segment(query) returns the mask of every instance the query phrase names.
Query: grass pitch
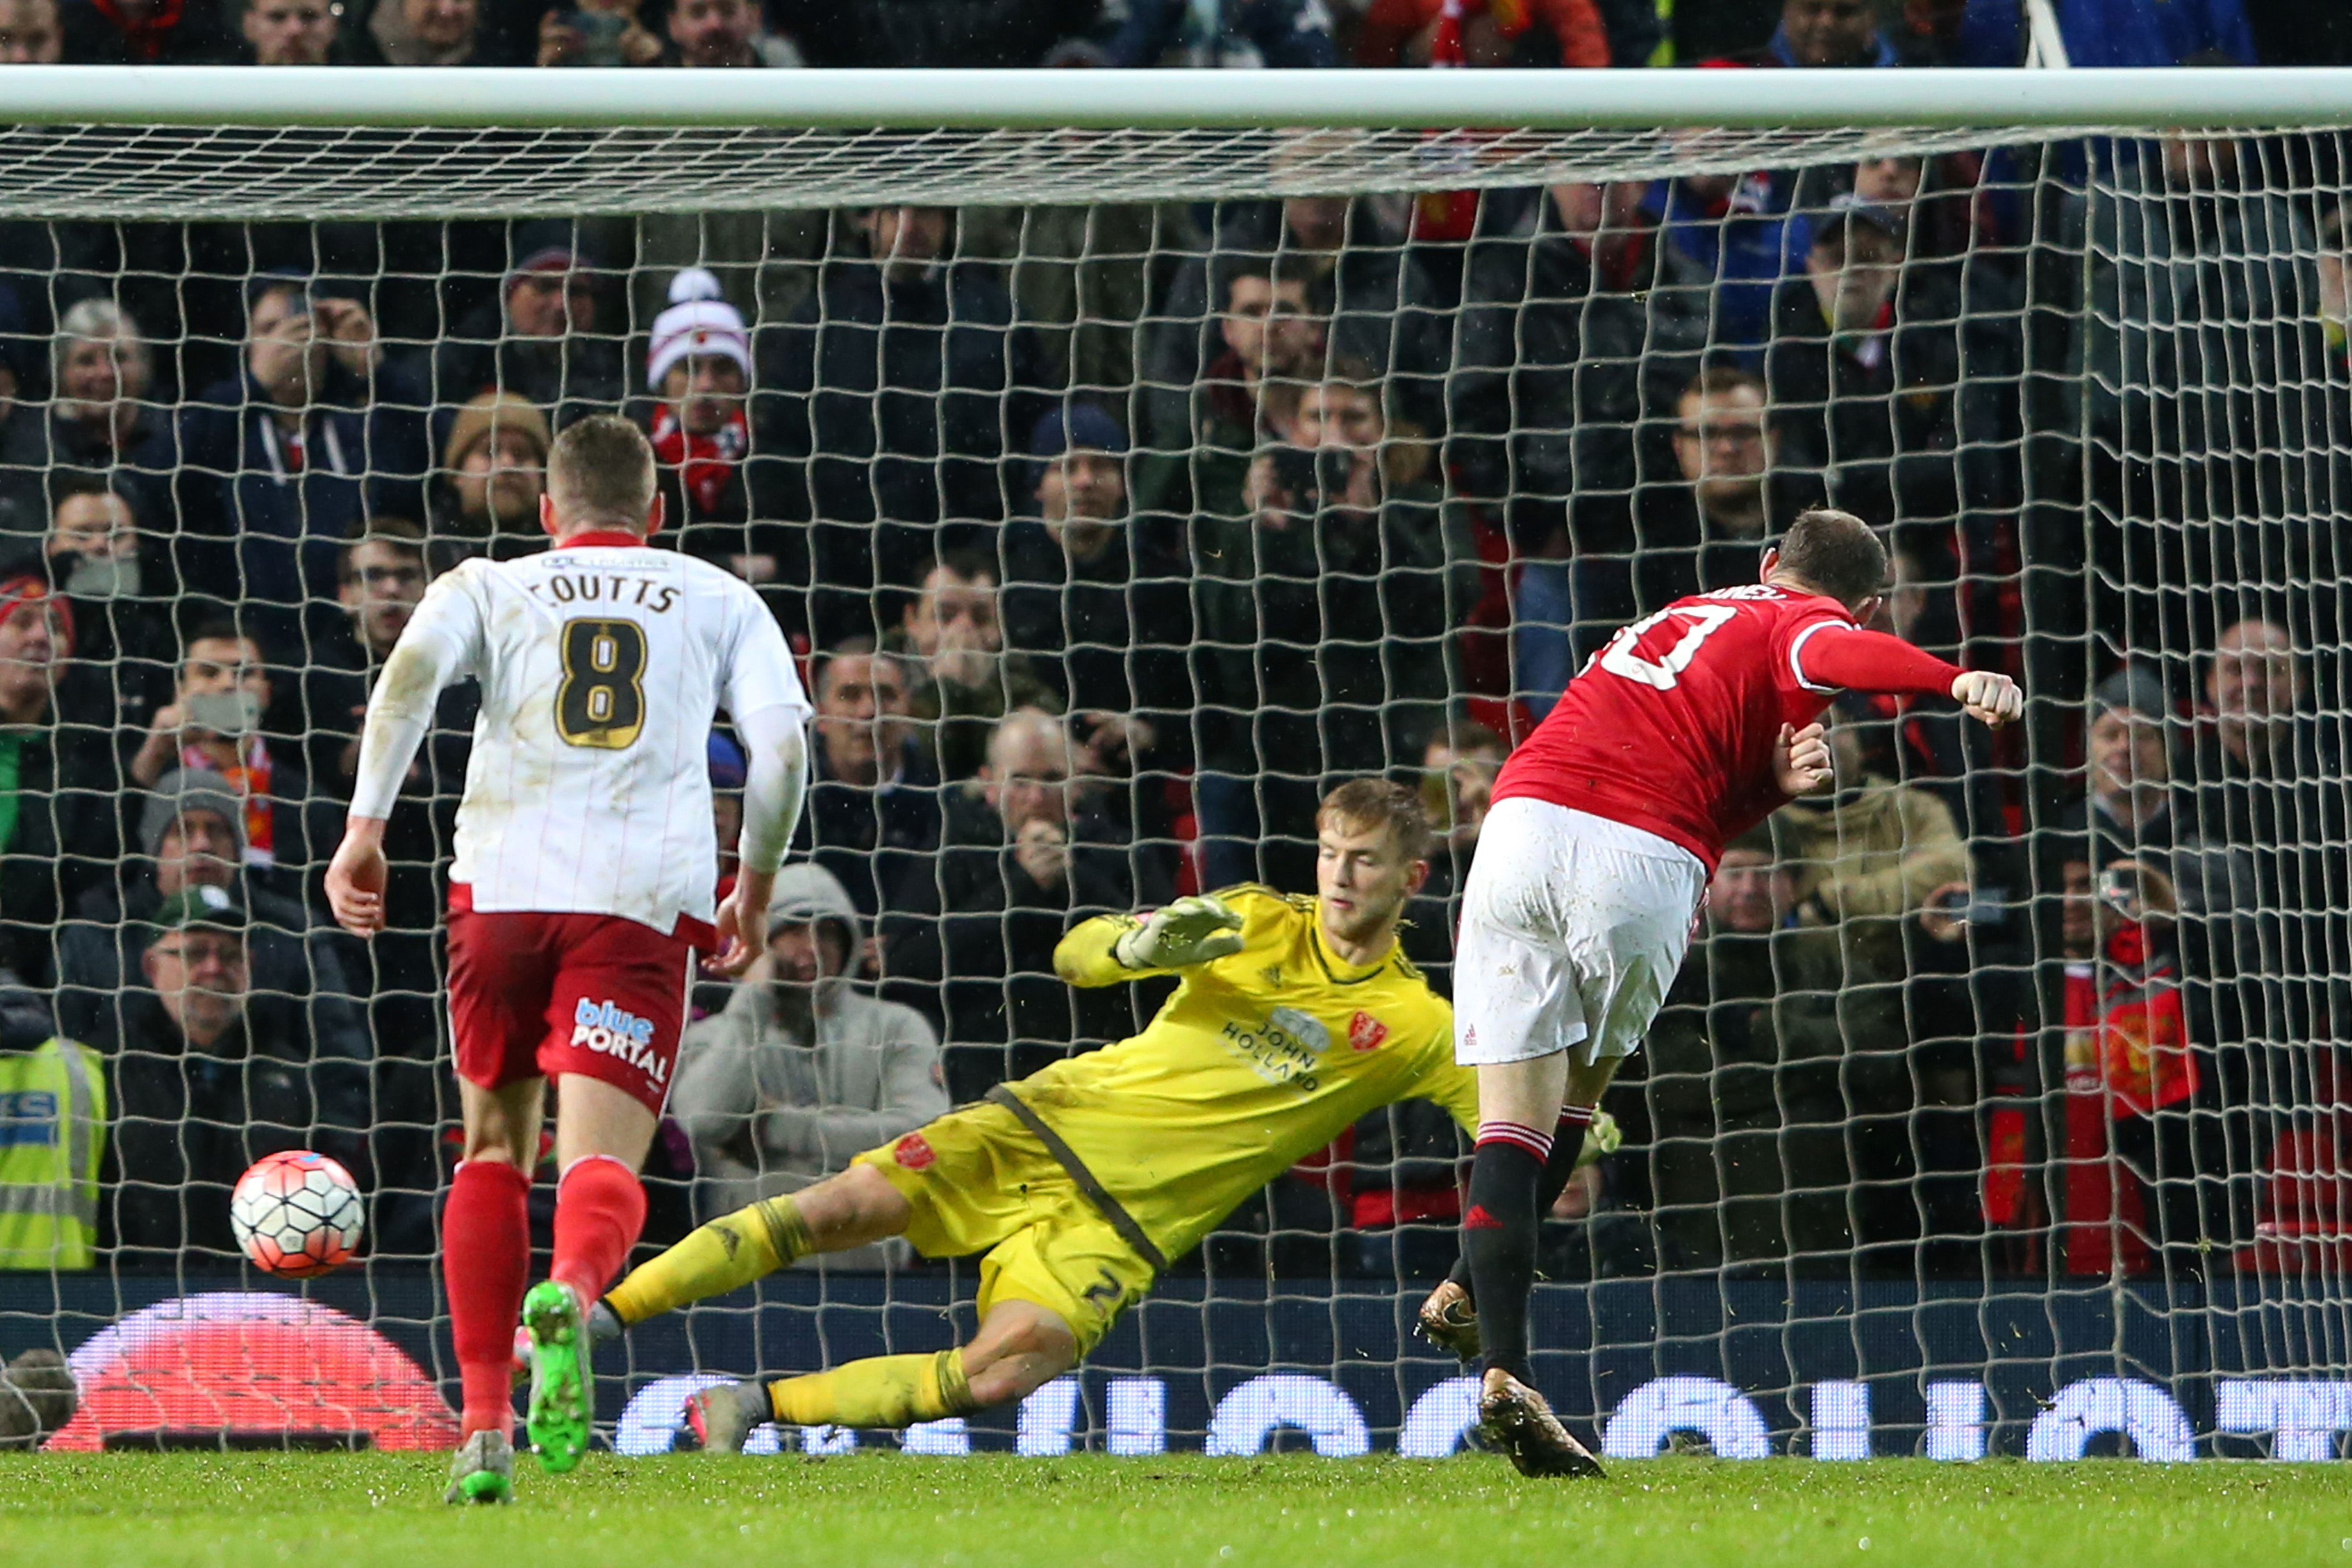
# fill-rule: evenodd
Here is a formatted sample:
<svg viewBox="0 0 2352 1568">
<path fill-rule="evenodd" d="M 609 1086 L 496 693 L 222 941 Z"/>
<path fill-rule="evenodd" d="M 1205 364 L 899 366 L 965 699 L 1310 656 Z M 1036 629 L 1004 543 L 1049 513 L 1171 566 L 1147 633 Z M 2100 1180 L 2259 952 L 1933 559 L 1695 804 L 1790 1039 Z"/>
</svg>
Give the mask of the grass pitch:
<svg viewBox="0 0 2352 1568">
<path fill-rule="evenodd" d="M 1335 1568 L 1473 1568 L 1534 1563 L 1817 1566 L 1825 1562 L 1905 1567 L 2103 1563 L 2131 1567 L 2352 1563 L 2352 1475 L 2342 1467 L 2208 1461 L 2192 1465 L 1757 1461 L 1618 1461 L 1601 1481 L 1527 1483 L 1490 1456 L 1412 1460 L 931 1458 L 878 1454 L 824 1459 L 592 1458 L 572 1477 L 546 1478 L 526 1458 L 514 1507 L 460 1510 L 440 1503 L 446 1456 L 236 1455 L 0 1457 L 0 1563 L 63 1568 L 290 1563 L 319 1568 L 515 1563 L 541 1568 L 662 1568 L 720 1562 L 788 1562 L 828 1568 L 949 1564 Z"/>
</svg>

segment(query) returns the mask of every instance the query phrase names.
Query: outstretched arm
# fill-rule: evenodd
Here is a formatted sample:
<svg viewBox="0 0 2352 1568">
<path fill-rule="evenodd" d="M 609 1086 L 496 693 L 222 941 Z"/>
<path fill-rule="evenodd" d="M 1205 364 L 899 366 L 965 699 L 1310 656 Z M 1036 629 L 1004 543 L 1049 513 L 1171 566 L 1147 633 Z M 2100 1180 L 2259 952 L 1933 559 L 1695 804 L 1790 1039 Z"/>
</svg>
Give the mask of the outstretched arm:
<svg viewBox="0 0 2352 1568">
<path fill-rule="evenodd" d="M 1138 917 L 1130 914 L 1106 914 L 1091 918 L 1068 931 L 1056 945 L 1053 957 L 1056 973 L 1066 984 L 1084 987 L 1101 987 L 1148 977 L 1156 972 L 1131 970 L 1118 961 L 1114 951 L 1118 941 L 1141 924 Z"/>
<path fill-rule="evenodd" d="M 1171 973 L 1241 951 L 1243 918 L 1213 895 L 1186 897 L 1142 917 L 1125 914 L 1097 916 L 1070 930 L 1056 946 L 1054 958 L 1056 973 L 1068 984 L 1096 988 Z"/>
<path fill-rule="evenodd" d="M 1995 727 L 2021 716 L 2022 693 L 2011 677 L 1989 671 L 1965 671 L 1894 636 L 1831 623 L 1821 623 L 1801 631 L 1789 647 L 1791 666 L 1799 680 L 1813 690 L 1850 689 L 1896 694 L 1950 695 L 1969 715 Z"/>
</svg>

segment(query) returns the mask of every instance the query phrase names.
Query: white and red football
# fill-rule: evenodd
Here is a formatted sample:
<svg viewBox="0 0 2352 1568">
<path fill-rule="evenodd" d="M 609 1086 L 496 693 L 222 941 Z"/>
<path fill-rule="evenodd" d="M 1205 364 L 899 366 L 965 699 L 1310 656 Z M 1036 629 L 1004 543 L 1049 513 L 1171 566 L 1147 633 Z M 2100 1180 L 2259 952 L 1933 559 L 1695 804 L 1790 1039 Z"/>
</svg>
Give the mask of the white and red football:
<svg viewBox="0 0 2352 1568">
<path fill-rule="evenodd" d="M 306 1150 L 271 1153 L 252 1165 L 238 1180 L 231 1197 L 231 1225 L 238 1244 L 257 1268 L 278 1276 L 306 1278 L 326 1273 L 351 1260 L 361 1242 L 364 1226 L 364 1203 L 356 1184 L 347 1171 L 335 1160 Z"/>
</svg>

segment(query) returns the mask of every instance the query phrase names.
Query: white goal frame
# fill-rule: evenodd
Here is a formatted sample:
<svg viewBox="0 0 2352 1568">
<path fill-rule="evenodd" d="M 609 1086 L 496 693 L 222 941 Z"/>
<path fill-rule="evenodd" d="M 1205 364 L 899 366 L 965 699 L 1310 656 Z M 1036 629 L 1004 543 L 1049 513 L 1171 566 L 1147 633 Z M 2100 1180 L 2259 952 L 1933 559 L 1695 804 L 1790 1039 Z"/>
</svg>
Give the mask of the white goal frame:
<svg viewBox="0 0 2352 1568">
<path fill-rule="evenodd" d="M 1753 170 L 2094 136 L 2137 136 L 2179 126 L 2267 132 L 2352 125 L 2352 69 L 1479 70 L 1475 71 L 902 70 L 704 71 L 600 69 L 53 66 L 0 70 L 0 216 L 40 219 L 458 218 L 827 208 L 896 202 L 949 205 L 1186 201 L 1252 196 L 1490 188 Z"/>
<path fill-rule="evenodd" d="M 2352 121 L 2352 69 L 2329 68 L 1820 70 L 1695 73 L 1643 70 L 1272 70 L 837 69 L 696 73 L 688 95 L 671 72 L 617 68 L 120 67 L 57 66 L 0 71 L 0 123 L 189 127 L 238 125 L 580 128 L 704 126 L 842 130 L 1285 128 L 1618 130 L 1652 128 L 2013 127 L 2052 132 L 2177 126 L 2285 130 Z"/>
</svg>

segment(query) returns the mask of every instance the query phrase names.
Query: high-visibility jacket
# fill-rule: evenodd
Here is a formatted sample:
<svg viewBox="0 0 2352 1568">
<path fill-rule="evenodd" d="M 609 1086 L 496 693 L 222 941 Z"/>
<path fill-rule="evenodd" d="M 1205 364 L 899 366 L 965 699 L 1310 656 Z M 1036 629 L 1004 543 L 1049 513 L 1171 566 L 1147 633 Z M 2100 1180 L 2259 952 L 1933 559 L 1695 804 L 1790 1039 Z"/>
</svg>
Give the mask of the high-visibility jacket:
<svg viewBox="0 0 2352 1568">
<path fill-rule="evenodd" d="M 30 1052 L 0 1054 L 0 1269 L 83 1269 L 94 1266 L 98 1238 L 99 1176 L 108 1121 L 102 1059 L 98 1050 L 74 1042 L 54 1037 Z"/>
</svg>

